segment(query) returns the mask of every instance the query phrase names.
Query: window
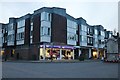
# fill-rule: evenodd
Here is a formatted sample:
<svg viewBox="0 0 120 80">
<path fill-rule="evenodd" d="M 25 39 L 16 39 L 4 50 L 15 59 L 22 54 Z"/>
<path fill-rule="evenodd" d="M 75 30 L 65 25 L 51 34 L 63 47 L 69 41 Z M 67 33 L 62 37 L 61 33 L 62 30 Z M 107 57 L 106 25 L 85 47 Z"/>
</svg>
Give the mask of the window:
<svg viewBox="0 0 120 80">
<path fill-rule="evenodd" d="M 71 34 L 73 33 L 68 33 L 68 37 L 67 38 L 68 40 L 72 40 L 76 41 L 77 39 L 77 35 Z"/>
<path fill-rule="evenodd" d="M 69 19 L 67 19 L 67 40 L 73 41 L 75 42 L 78 41 L 77 38 L 78 40 L 77 36 L 77 32 L 76 34 L 77 30 L 77 23 L 76 22 Z M 68 42 L 69 42 L 70 41 L 68 41 Z M 70 42 L 70 44 L 71 44 L 71 43 Z"/>
<path fill-rule="evenodd" d="M 67 19 L 67 27 L 68 27 L 72 28 L 77 29 L 77 23 L 74 21 Z"/>
<path fill-rule="evenodd" d="M 21 20 L 17 22 L 17 35 L 16 39 L 19 40 L 23 40 L 24 38 L 25 25 L 25 20 Z"/>
<path fill-rule="evenodd" d="M 41 22 L 43 20 L 47 21 L 51 21 L 51 14 L 46 12 L 42 12 L 41 15 Z"/>
<path fill-rule="evenodd" d="M 48 28 L 48 35 L 50 35 L 50 28 Z"/>
<path fill-rule="evenodd" d="M 48 17 L 48 21 L 51 21 L 51 14 L 49 12 Z"/>
<path fill-rule="evenodd" d="M 17 36 L 17 40 L 23 40 L 24 38 L 24 32 L 20 33 L 18 33 Z"/>
<path fill-rule="evenodd" d="M 87 30 L 87 26 L 83 25 L 81 25 L 81 30 L 82 30 L 86 32 Z"/>
<path fill-rule="evenodd" d="M 18 28 L 17 30 L 17 34 L 18 33 L 24 32 L 25 28 L 26 27 L 21 27 L 23 28 Z"/>
<path fill-rule="evenodd" d="M 8 25 L 8 31 L 15 29 L 13 27 L 13 23 L 12 23 Z"/>
<path fill-rule="evenodd" d="M 87 32 L 89 35 L 90 31 L 90 28 L 87 28 Z"/>
<path fill-rule="evenodd" d="M 82 42 L 87 42 L 87 36 L 82 36 L 81 34 L 80 38 Z"/>
<path fill-rule="evenodd" d="M 51 31 L 49 27 L 48 27 L 41 27 L 41 35 L 49 35 L 50 37 Z"/>
<path fill-rule="evenodd" d="M 94 29 L 90 28 L 90 34 L 93 34 L 93 30 Z"/>
<path fill-rule="evenodd" d="M 14 34 L 9 35 L 7 37 L 7 41 L 9 42 L 14 41 Z"/>
<path fill-rule="evenodd" d="M 87 42 L 90 43 L 90 38 L 87 38 Z"/>
<path fill-rule="evenodd" d="M 96 35 L 98 34 L 96 28 L 94 31 Z"/>
<path fill-rule="evenodd" d="M 88 43 L 91 44 L 93 43 L 93 38 L 92 37 L 88 37 L 87 40 Z"/>
<path fill-rule="evenodd" d="M 101 31 L 101 35 L 104 36 L 105 36 L 105 35 L 104 31 Z"/>
<path fill-rule="evenodd" d="M 30 34 L 30 43 L 34 42 L 33 41 L 32 37 L 33 39 L 33 22 L 31 18 L 31 23 Z"/>
<path fill-rule="evenodd" d="M 24 27 L 25 25 L 25 20 L 19 20 L 21 21 L 17 22 L 17 28 Z"/>
<path fill-rule="evenodd" d="M 1 47 L 3 43 L 2 38 L 1 36 L 0 38 L 0 45 Z"/>
<path fill-rule="evenodd" d="M 112 34 L 109 34 L 109 38 L 111 38 Z"/>
<path fill-rule="evenodd" d="M 33 36 L 33 31 L 31 31 L 30 34 L 30 36 Z"/>
<path fill-rule="evenodd" d="M 31 22 L 31 31 L 33 31 L 33 22 Z"/>
<path fill-rule="evenodd" d="M 20 33 L 21 35 L 21 39 L 24 39 L 24 33 Z"/>
</svg>

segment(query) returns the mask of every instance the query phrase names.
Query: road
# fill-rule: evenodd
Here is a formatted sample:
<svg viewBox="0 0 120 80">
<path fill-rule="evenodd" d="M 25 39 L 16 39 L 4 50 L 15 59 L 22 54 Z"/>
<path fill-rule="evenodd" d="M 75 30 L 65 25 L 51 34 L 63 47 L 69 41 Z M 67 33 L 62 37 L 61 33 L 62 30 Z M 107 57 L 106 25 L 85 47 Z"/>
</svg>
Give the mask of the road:
<svg viewBox="0 0 120 80">
<path fill-rule="evenodd" d="M 22 63 L 12 62 L 3 62 L 2 65 L 2 77 L 5 78 L 117 78 L 118 76 L 118 64 L 116 63 L 111 63 L 95 62 L 88 62 L 72 63 L 29 63 L 31 62 L 27 63 L 24 63 L 20 62 Z"/>
</svg>

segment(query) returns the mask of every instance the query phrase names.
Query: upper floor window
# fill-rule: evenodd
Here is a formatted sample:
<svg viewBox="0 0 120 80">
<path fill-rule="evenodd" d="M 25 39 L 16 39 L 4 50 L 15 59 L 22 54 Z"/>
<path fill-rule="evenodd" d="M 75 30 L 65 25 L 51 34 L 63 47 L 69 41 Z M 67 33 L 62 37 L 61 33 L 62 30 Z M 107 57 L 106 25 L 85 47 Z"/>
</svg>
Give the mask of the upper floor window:
<svg viewBox="0 0 120 80">
<path fill-rule="evenodd" d="M 10 35 L 7 36 L 7 41 L 14 41 L 14 34 Z"/>
<path fill-rule="evenodd" d="M 74 21 L 67 19 L 67 26 L 72 28 L 77 29 L 77 23 Z"/>
<path fill-rule="evenodd" d="M 70 33 L 68 33 L 68 37 L 67 38 L 68 40 L 72 40 L 76 41 L 77 39 L 77 35 Z"/>
<path fill-rule="evenodd" d="M 15 29 L 13 27 L 13 23 L 12 23 L 8 25 L 8 31 Z"/>
<path fill-rule="evenodd" d="M 86 32 L 87 30 L 87 26 L 83 25 L 81 25 L 81 30 Z"/>
<path fill-rule="evenodd" d="M 87 28 L 87 33 L 89 34 L 93 34 L 93 29 L 91 28 Z"/>
<path fill-rule="evenodd" d="M 112 34 L 109 34 L 109 38 L 113 37 L 112 36 Z"/>
<path fill-rule="evenodd" d="M 31 31 L 33 31 L 33 22 L 31 22 Z"/>
<path fill-rule="evenodd" d="M 93 43 L 93 38 L 92 37 L 88 37 L 87 40 L 88 43 L 91 44 Z"/>
<path fill-rule="evenodd" d="M 24 38 L 24 32 L 20 33 L 18 33 L 17 36 L 17 40 L 23 40 Z"/>
<path fill-rule="evenodd" d="M 80 36 L 80 40 L 83 42 L 87 42 L 87 36 Z"/>
<path fill-rule="evenodd" d="M 46 35 L 50 36 L 51 32 L 50 28 L 48 27 L 41 27 L 41 35 Z"/>
<path fill-rule="evenodd" d="M 104 31 L 101 31 L 101 35 L 104 36 L 105 36 L 105 35 Z"/>
<path fill-rule="evenodd" d="M 25 27 L 24 27 L 17 29 L 17 33 L 20 33 L 25 31 Z"/>
<path fill-rule="evenodd" d="M 98 32 L 96 28 L 94 31 L 94 35 L 95 33 L 97 36 Z"/>
<path fill-rule="evenodd" d="M 41 15 L 41 22 L 43 20 L 47 21 L 51 21 L 51 14 L 46 12 L 42 12 Z"/>
<path fill-rule="evenodd" d="M 17 27 L 18 28 L 26 26 L 25 25 L 25 20 L 20 20 L 19 22 L 18 20 Z"/>
</svg>

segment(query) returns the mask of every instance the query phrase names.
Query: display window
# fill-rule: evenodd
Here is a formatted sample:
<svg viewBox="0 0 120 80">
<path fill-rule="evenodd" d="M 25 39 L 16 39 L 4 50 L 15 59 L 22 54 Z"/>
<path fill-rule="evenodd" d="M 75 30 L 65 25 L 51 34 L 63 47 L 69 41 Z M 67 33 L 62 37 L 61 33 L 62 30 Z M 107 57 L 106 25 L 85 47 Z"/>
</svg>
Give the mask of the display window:
<svg viewBox="0 0 120 80">
<path fill-rule="evenodd" d="M 40 60 L 50 60 L 52 55 L 52 59 L 55 60 L 64 60 L 68 59 L 69 60 L 74 59 L 74 49 L 72 48 L 73 49 L 69 48 L 54 48 L 48 47 L 50 48 L 45 48 L 41 47 L 40 50 L 40 55 L 39 56 Z"/>
</svg>

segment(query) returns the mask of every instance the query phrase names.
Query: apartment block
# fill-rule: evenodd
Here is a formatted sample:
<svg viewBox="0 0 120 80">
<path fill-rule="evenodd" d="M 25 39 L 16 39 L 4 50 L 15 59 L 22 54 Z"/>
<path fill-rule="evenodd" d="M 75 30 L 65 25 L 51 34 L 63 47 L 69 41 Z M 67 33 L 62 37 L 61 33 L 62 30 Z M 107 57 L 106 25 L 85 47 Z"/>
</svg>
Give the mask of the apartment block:
<svg viewBox="0 0 120 80">
<path fill-rule="evenodd" d="M 102 25 L 89 25 L 85 19 L 81 18 L 75 18 L 66 13 L 66 9 L 62 8 L 52 7 L 44 7 L 37 10 L 35 10 L 33 14 L 29 14 L 22 16 L 18 18 L 9 18 L 9 22 L 8 24 L 0 25 L 0 41 L 1 51 L 4 59 L 4 57 L 7 57 L 8 59 L 12 59 L 14 60 L 18 59 L 31 60 L 49 60 L 51 57 L 52 54 L 54 60 L 59 60 L 66 59 L 70 60 L 74 59 L 78 59 L 78 57 L 82 54 L 84 55 L 85 59 L 95 59 L 100 58 L 103 56 L 105 56 L 105 50 L 106 52 L 105 45 L 105 41 L 112 36 L 112 32 L 111 31 L 107 31 Z"/>
</svg>

